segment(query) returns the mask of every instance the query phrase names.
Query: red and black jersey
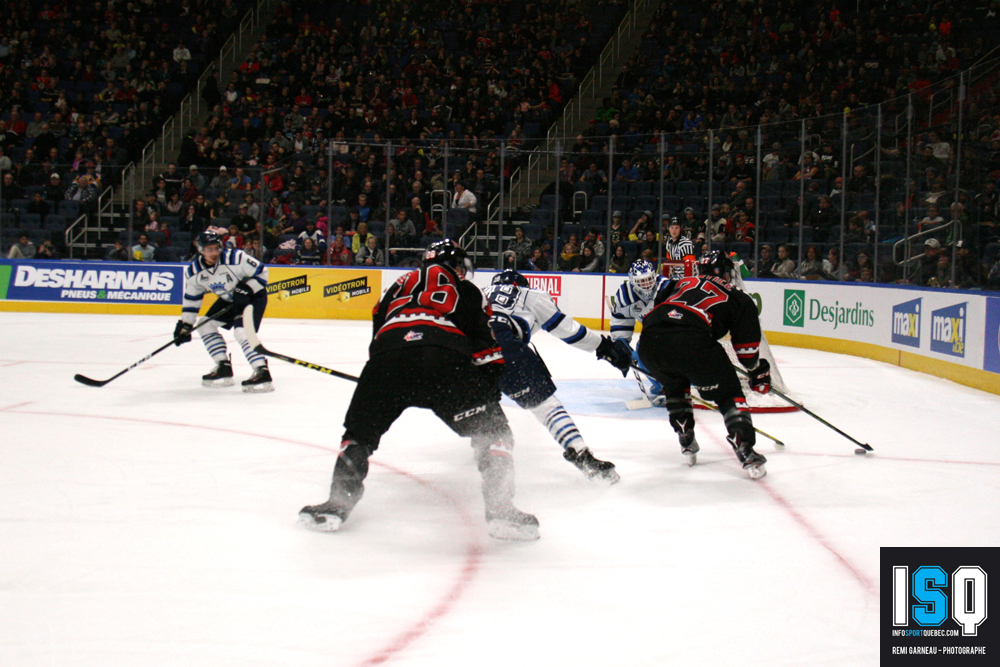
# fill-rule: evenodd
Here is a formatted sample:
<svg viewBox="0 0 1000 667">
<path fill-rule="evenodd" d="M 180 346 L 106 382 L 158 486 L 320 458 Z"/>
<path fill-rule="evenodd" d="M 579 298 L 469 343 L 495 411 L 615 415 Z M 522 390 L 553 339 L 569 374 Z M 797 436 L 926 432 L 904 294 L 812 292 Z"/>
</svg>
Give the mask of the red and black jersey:
<svg viewBox="0 0 1000 667">
<path fill-rule="evenodd" d="M 655 296 L 653 309 L 643 318 L 643 328 L 674 326 L 704 329 L 717 340 L 730 333 L 733 346 L 741 363 L 748 368 L 753 368 L 757 365 L 761 334 L 756 304 L 750 296 L 725 280 L 714 276 L 696 276 L 673 281 Z"/>
<path fill-rule="evenodd" d="M 374 337 L 370 346 L 370 355 L 422 346 L 433 346 L 455 350 L 468 355 L 474 364 L 502 363 L 502 355 L 488 324 L 492 311 L 481 290 L 472 283 L 459 278 L 451 267 L 440 264 L 431 264 L 420 269 L 407 273 L 390 286 L 373 312 Z"/>
</svg>

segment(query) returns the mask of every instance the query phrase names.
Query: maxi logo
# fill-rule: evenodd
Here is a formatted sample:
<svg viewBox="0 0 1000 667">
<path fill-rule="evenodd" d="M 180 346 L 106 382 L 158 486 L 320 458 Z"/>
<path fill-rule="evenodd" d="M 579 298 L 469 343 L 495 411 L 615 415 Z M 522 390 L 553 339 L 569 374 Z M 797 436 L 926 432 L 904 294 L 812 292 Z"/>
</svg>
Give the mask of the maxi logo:
<svg viewBox="0 0 1000 667">
<path fill-rule="evenodd" d="M 922 302 L 921 297 L 894 306 L 892 310 L 892 334 L 891 339 L 893 343 L 920 348 L 920 314 Z"/>
<path fill-rule="evenodd" d="M 986 323 L 984 339 L 984 370 L 1000 374 L 1000 298 L 986 298 Z M 2 298 L 2 274 L 0 274 L 0 298 Z"/>
<path fill-rule="evenodd" d="M 965 357 L 965 345 L 967 302 L 933 311 L 931 315 L 931 340 L 930 345 L 931 351 L 958 357 Z"/>
<path fill-rule="evenodd" d="M 805 290 L 792 290 L 786 289 L 784 292 L 783 322 L 785 326 L 804 327 L 805 319 Z"/>
</svg>

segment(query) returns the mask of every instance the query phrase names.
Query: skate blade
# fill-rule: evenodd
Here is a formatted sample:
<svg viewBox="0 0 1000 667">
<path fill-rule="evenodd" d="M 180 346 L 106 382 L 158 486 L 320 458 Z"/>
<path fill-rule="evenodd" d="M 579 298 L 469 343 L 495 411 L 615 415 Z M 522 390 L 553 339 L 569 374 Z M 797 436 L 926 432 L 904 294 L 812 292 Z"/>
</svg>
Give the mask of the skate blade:
<svg viewBox="0 0 1000 667">
<path fill-rule="evenodd" d="M 224 378 L 216 380 L 202 380 L 202 386 L 210 388 L 223 388 L 232 386 L 236 383 L 234 378 Z"/>
<path fill-rule="evenodd" d="M 243 385 L 241 390 L 245 393 L 265 393 L 274 391 L 273 383 L 269 382 L 253 385 Z"/>
<path fill-rule="evenodd" d="M 537 525 L 532 525 L 518 524 L 510 521 L 499 519 L 495 519 L 487 522 L 488 534 L 495 539 L 511 541 L 534 541 L 540 538 L 539 530 Z"/>
<path fill-rule="evenodd" d="M 611 485 L 620 482 L 620 475 L 613 469 L 609 469 L 598 473 L 592 478 Z"/>
<path fill-rule="evenodd" d="M 697 452 L 693 451 L 682 452 L 686 460 L 688 466 L 694 466 L 697 462 Z"/>
<path fill-rule="evenodd" d="M 758 480 L 762 478 L 766 475 L 766 469 L 763 463 L 746 467 L 745 469 L 752 480 Z"/>
<path fill-rule="evenodd" d="M 344 521 L 338 516 L 333 514 L 319 515 L 315 515 L 305 512 L 298 514 L 298 523 L 303 526 L 312 530 L 323 532 L 334 532 L 338 531 Z"/>
</svg>

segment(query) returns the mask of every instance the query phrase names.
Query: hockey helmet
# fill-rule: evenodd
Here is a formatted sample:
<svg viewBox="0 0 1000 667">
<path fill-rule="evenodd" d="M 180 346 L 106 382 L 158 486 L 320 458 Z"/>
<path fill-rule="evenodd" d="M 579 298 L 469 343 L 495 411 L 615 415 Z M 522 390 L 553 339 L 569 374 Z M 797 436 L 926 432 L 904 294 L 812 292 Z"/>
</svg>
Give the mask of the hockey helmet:
<svg viewBox="0 0 1000 667">
<path fill-rule="evenodd" d="M 706 252 L 698 261 L 698 269 L 699 275 L 707 275 L 720 277 L 728 281 L 731 277 L 734 266 L 733 261 L 723 251 L 717 250 Z"/>
<path fill-rule="evenodd" d="M 424 255 L 424 264 L 439 264 L 446 265 L 456 270 L 461 269 L 465 271 L 466 275 L 471 277 L 474 271 L 474 267 L 465 250 L 450 239 L 446 238 L 435 242 L 428 246 Z"/>
<path fill-rule="evenodd" d="M 493 277 L 492 284 L 496 285 L 505 284 L 511 284 L 526 288 L 529 287 L 529 282 L 525 276 L 513 269 L 505 269 Z"/>
<path fill-rule="evenodd" d="M 221 247 L 223 244 L 222 240 L 216 232 L 210 231 L 204 231 L 199 234 L 196 239 L 196 246 L 199 252 L 203 252 L 206 247 L 213 245 L 218 245 Z"/>
<path fill-rule="evenodd" d="M 630 284 L 637 295 L 644 299 L 649 299 L 653 297 L 655 288 L 657 281 L 657 275 L 654 266 L 649 262 L 641 259 L 636 261 L 630 266 L 628 279 Z"/>
</svg>

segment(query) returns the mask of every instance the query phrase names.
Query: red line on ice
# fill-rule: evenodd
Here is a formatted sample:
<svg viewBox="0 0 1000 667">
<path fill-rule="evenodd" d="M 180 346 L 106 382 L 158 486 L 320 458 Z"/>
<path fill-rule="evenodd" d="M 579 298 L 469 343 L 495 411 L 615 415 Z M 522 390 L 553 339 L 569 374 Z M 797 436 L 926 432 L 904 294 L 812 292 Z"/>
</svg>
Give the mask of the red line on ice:
<svg viewBox="0 0 1000 667">
<path fill-rule="evenodd" d="M 373 461 L 371 462 L 422 486 L 444 499 L 458 514 L 464 527 L 470 535 L 461 572 L 438 603 L 409 628 L 401 633 L 384 647 L 362 662 L 361 665 L 375 665 L 384 663 L 402 651 L 428 631 L 436 621 L 447 614 L 469 586 L 480 568 L 483 548 L 478 535 L 478 528 L 458 501 L 445 491 L 411 473 L 384 463 Z M 337 453 L 337 448 L 277 436 L 219 427 L 178 422 L 138 418 L 23 410 L 17 414 L 108 420 L 144 423 L 214 431 L 277 441 Z M 7 411 L 29 403 L 22 403 L 2 410 Z"/>
<path fill-rule="evenodd" d="M 759 485 L 777 504 L 787 511 L 796 522 L 814 539 L 840 562 L 854 577 L 868 594 L 877 597 L 879 593 L 878 589 L 871 580 L 856 567 L 833 546 L 831 542 L 796 509 L 791 502 L 774 489 L 772 485 L 762 479 L 752 483 Z M 718 436 L 711 431 L 707 431 L 710 436 L 719 447 L 731 452 L 731 447 L 727 444 L 723 445 Z M 737 463 L 734 456 L 733 463 Z"/>
</svg>

